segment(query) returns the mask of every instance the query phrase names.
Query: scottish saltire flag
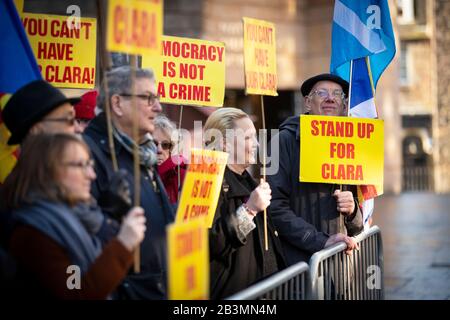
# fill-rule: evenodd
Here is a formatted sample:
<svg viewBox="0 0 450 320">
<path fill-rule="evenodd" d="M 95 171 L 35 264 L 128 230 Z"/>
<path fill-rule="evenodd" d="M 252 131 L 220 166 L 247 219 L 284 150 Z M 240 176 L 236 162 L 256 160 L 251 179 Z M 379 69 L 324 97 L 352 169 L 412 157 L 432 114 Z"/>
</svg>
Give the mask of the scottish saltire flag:
<svg viewBox="0 0 450 320">
<path fill-rule="evenodd" d="M 17 89 L 34 80 L 41 79 L 41 74 L 27 37 L 15 6 L 12 0 L 1 0 L 0 5 L 0 92 L 7 93 L 14 93 Z"/>
<path fill-rule="evenodd" d="M 335 0 L 332 35 L 332 51 L 330 67 L 331 73 L 339 75 L 350 83 L 349 98 L 349 115 L 355 117 L 374 118 L 378 117 L 374 99 L 376 86 L 381 75 L 392 60 L 396 52 L 395 43 L 387 0 Z M 358 197 L 360 206 L 363 213 L 364 225 L 366 229 L 374 209 L 374 202 L 373 198 L 382 193 L 382 190 L 377 190 L 376 186 L 358 186 Z"/>
<path fill-rule="evenodd" d="M 350 65 L 352 60 L 360 58 L 369 57 L 370 67 L 374 88 L 376 88 L 380 76 L 392 60 L 396 52 L 395 43 L 389 8 L 387 0 L 336 0 L 334 11 L 332 31 L 332 51 L 330 67 L 331 73 L 336 74 L 350 82 Z"/>
<path fill-rule="evenodd" d="M 377 118 L 378 114 L 376 109 L 374 97 L 374 93 L 371 81 L 370 73 L 368 67 L 368 58 L 358 58 L 351 61 L 351 72 L 349 96 L 349 115 L 354 117 L 365 118 Z"/>
</svg>

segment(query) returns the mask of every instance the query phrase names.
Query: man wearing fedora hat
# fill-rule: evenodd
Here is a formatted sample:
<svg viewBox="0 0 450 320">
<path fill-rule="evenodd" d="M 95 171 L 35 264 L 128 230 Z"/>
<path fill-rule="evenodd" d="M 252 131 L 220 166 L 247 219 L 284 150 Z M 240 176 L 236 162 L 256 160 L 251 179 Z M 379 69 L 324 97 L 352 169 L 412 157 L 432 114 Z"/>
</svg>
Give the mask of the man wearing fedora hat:
<svg viewBox="0 0 450 320">
<path fill-rule="evenodd" d="M 44 80 L 37 80 L 27 84 L 14 93 L 6 104 L 2 114 L 3 120 L 11 135 L 8 141 L 8 145 L 21 144 L 29 134 L 44 132 L 48 133 L 61 132 L 75 133 L 75 112 L 72 105 L 79 102 L 80 98 L 68 98 L 59 90 Z"/>
<path fill-rule="evenodd" d="M 347 245 L 347 254 L 357 247 L 356 243 L 352 237 L 363 230 L 362 216 L 354 197 L 356 189 L 349 191 L 351 186 L 343 186 L 343 191 L 337 186 L 332 184 L 299 182 L 300 150 L 300 130 L 299 115 L 289 118 L 281 124 L 279 135 L 279 154 L 280 168 L 277 173 L 267 177 L 272 190 L 272 198 L 271 207 L 272 219 L 280 235 L 288 264 L 293 264 L 299 261 L 308 261 L 313 253 L 337 242 L 344 241 Z M 348 82 L 337 76 L 330 74 L 321 74 L 306 80 L 301 87 L 306 113 L 314 115 L 341 116 L 347 116 L 347 98 L 349 87 Z"/>
</svg>

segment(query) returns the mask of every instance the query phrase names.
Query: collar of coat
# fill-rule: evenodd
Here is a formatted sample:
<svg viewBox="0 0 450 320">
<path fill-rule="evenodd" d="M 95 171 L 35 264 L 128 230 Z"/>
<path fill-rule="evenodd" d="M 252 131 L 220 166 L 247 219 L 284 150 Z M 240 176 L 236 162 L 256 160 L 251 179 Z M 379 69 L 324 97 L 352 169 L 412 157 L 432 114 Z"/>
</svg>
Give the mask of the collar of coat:
<svg viewBox="0 0 450 320">
<path fill-rule="evenodd" d="M 102 112 L 96 116 L 89 124 L 84 133 L 84 135 L 90 136 L 97 144 L 102 151 L 109 155 L 111 154 L 109 146 L 107 128 L 106 116 L 105 112 Z M 119 154 L 123 147 L 114 137 L 114 146 L 116 154 Z"/>
<path fill-rule="evenodd" d="M 237 174 L 230 170 L 227 165 L 227 167 L 225 168 L 223 185 L 227 184 L 227 185 L 231 186 L 227 192 L 227 196 L 228 198 L 233 197 L 246 197 L 250 196 L 250 192 L 246 189 L 246 187 L 242 185 L 237 176 Z M 253 187 L 256 187 L 257 185 L 256 181 L 252 178 L 251 180 L 252 180 Z M 249 175 L 251 178 L 250 174 Z"/>
</svg>

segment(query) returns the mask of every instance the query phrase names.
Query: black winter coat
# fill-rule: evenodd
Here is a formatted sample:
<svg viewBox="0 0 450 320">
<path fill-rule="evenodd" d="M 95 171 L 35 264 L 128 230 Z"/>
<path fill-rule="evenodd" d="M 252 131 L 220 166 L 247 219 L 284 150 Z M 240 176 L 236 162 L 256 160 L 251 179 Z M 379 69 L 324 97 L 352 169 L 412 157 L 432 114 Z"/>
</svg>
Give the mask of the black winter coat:
<svg viewBox="0 0 450 320">
<path fill-rule="evenodd" d="M 241 177 L 226 167 L 224 175 L 223 188 L 218 203 L 212 227 L 209 233 L 210 259 L 210 289 L 212 299 L 219 299 L 227 297 L 246 288 L 261 279 L 285 267 L 284 259 L 280 242 L 278 236 L 268 214 L 268 229 L 269 251 L 264 251 L 264 218 L 262 212 L 258 213 L 253 221 L 257 226 L 243 239 L 239 237 L 237 231 L 238 225 L 236 211 L 248 198 L 252 190 L 256 188 L 257 184 L 246 171 Z M 251 191 L 244 185 L 248 183 L 251 187 Z M 247 183 L 242 183 L 245 178 Z"/>
<path fill-rule="evenodd" d="M 137 274 L 131 271 L 119 288 L 119 299 L 166 299 L 166 278 L 167 274 L 166 259 L 166 226 L 174 221 L 174 207 L 170 204 L 163 185 L 155 168 L 154 173 L 156 186 L 152 184 L 148 171 L 141 165 L 141 201 L 140 205 L 144 210 L 147 221 L 145 237 L 140 246 L 141 272 Z M 96 199 L 107 187 L 113 170 L 107 136 L 105 115 L 102 113 L 94 118 L 84 132 L 84 137 L 92 152 L 95 162 L 95 170 L 97 178 L 93 183 L 91 193 Z M 127 178 L 131 191 L 131 199 L 133 199 L 134 192 L 133 171 L 133 156 L 115 140 L 115 148 L 119 169 L 124 169 L 130 173 Z"/>
<path fill-rule="evenodd" d="M 272 190 L 272 201 L 270 207 L 272 220 L 280 235 L 286 260 L 290 266 L 299 261 L 308 261 L 313 253 L 322 249 L 331 234 L 342 233 L 352 236 L 356 235 L 363 230 L 362 214 L 359 208 L 355 186 L 343 186 L 343 190 L 349 190 L 353 192 L 355 200 L 355 213 L 349 217 L 345 217 L 337 211 L 336 200 L 332 195 L 335 190 L 339 189 L 339 185 L 319 183 L 299 183 L 300 135 L 299 116 L 289 117 L 281 126 L 279 134 L 271 139 L 279 139 L 279 171 L 274 175 L 268 175 L 268 181 Z M 272 150 L 272 158 L 275 150 Z"/>
</svg>

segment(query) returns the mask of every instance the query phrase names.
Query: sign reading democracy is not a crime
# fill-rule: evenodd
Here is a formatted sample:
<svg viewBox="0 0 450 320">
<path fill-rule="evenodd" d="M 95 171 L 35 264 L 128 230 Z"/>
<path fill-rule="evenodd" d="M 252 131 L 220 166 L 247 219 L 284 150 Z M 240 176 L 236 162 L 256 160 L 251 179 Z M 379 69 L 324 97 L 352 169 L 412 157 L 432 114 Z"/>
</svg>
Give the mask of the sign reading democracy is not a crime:
<svg viewBox="0 0 450 320">
<path fill-rule="evenodd" d="M 383 185 L 384 155 L 384 120 L 356 118 L 306 115 L 300 115 L 300 170 L 299 181 L 304 182 L 313 182 L 361 185 Z"/>
<path fill-rule="evenodd" d="M 158 84 L 158 92 L 161 102 L 170 104 L 220 107 L 223 105 L 225 86 L 225 47 L 223 43 L 219 42 L 167 36 L 163 36 L 161 57 L 143 56 L 142 65 L 145 68 L 150 68 L 154 70 Z"/>
</svg>

